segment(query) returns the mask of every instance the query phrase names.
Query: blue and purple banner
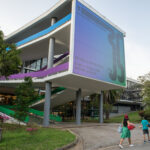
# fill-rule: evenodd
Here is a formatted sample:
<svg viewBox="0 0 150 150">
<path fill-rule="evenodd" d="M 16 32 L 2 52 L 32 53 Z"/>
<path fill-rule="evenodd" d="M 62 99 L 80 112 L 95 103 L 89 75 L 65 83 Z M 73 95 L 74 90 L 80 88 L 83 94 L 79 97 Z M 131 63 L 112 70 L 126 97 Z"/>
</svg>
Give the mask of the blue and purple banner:
<svg viewBox="0 0 150 150">
<path fill-rule="evenodd" d="M 122 33 L 110 24 L 79 2 L 77 0 L 76 4 L 75 25 L 75 31 L 74 52 L 73 69 L 73 73 L 90 78 L 102 81 L 116 84 L 121 86 L 125 86 L 126 84 L 125 63 L 124 48 L 124 44 L 123 33 Z"/>
</svg>

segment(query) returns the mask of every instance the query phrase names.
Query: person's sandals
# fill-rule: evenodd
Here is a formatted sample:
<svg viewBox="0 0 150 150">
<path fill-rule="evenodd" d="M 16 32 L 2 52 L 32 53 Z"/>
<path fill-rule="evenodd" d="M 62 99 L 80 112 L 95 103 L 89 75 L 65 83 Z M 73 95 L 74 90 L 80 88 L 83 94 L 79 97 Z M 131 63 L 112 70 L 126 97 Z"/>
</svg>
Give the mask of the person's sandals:
<svg viewBox="0 0 150 150">
<path fill-rule="evenodd" d="M 131 144 L 130 143 L 129 147 L 133 147 L 135 145 Z"/>
</svg>

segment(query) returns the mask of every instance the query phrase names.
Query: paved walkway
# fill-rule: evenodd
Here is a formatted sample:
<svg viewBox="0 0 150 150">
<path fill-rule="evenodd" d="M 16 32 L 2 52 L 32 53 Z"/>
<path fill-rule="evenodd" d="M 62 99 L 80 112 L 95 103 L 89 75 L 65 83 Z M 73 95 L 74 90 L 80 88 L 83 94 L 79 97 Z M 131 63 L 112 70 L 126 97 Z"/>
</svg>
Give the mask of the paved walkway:
<svg viewBox="0 0 150 150">
<path fill-rule="evenodd" d="M 150 143 L 142 144 L 144 143 L 140 144 L 134 147 L 130 148 L 132 150 L 150 150 Z M 127 150 L 129 150 L 129 148 L 124 149 Z"/>
<path fill-rule="evenodd" d="M 135 143 L 134 147 L 129 147 L 128 145 L 124 145 L 124 146 L 123 150 L 150 150 L 150 143 L 143 144 L 145 143 L 141 142 L 138 142 L 140 143 Z M 117 146 L 112 146 L 105 148 L 97 149 L 100 150 L 120 150 L 120 148 L 116 145 Z"/>
<path fill-rule="evenodd" d="M 120 135 L 117 131 L 118 125 L 120 124 L 102 124 L 102 125 L 94 123 L 83 123 L 82 125 L 78 126 L 74 124 L 69 123 L 65 123 L 57 126 L 59 128 L 64 128 L 68 129 L 68 128 L 80 136 L 80 141 L 78 145 L 77 146 L 69 150 L 118 150 L 118 144 L 120 139 Z M 138 144 L 143 141 L 143 138 L 141 129 L 138 126 L 140 125 L 136 125 L 136 127 L 132 132 L 132 138 L 133 144 L 137 145 Z M 128 143 L 126 139 L 123 144 L 124 144 L 127 149 L 128 147 Z M 133 147 L 132 149 L 134 150 Z M 149 144 L 148 142 L 147 144 Z M 139 150 L 138 148 L 137 150 Z M 145 150 L 147 150 L 146 148 Z"/>
</svg>

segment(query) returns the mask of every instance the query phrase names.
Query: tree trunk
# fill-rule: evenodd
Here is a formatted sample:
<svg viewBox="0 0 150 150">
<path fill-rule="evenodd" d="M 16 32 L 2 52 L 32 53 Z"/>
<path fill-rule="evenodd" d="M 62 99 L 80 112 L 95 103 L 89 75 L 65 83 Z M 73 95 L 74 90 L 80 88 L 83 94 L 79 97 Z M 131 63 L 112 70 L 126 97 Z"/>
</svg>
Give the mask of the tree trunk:
<svg viewBox="0 0 150 150">
<path fill-rule="evenodd" d="M 82 118 L 84 121 L 85 111 L 85 105 L 84 96 L 83 99 L 83 104 L 82 102 L 83 106 L 82 109 L 83 107 L 83 114 Z"/>
<path fill-rule="evenodd" d="M 0 142 L 2 139 L 2 128 L 0 128 Z"/>
<path fill-rule="evenodd" d="M 106 120 L 109 120 L 109 112 L 106 112 Z"/>
</svg>

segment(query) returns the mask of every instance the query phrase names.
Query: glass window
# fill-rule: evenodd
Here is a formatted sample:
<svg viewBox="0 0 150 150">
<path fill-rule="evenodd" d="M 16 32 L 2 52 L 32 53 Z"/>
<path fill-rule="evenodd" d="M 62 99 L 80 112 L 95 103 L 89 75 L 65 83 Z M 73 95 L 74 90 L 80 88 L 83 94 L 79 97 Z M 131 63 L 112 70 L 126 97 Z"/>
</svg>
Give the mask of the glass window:
<svg viewBox="0 0 150 150">
<path fill-rule="evenodd" d="M 41 60 L 42 59 L 38 60 L 37 61 L 36 66 L 36 70 L 40 70 Z"/>
<path fill-rule="evenodd" d="M 43 69 L 47 64 L 47 58 L 43 58 L 42 67 Z"/>
<path fill-rule="evenodd" d="M 30 69 L 31 68 L 32 69 L 36 69 L 36 61 L 35 60 L 31 61 Z"/>
</svg>

